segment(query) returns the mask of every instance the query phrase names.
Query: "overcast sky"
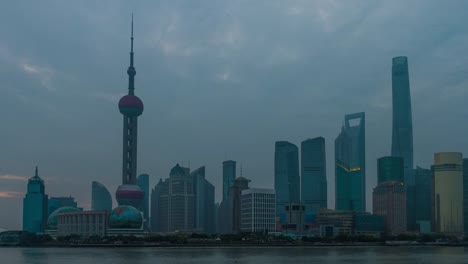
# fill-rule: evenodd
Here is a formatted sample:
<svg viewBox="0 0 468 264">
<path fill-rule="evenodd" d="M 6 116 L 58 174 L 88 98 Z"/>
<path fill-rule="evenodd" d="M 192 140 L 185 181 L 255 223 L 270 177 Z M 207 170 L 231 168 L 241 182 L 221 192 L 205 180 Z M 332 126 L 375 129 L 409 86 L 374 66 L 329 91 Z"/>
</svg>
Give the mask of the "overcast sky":
<svg viewBox="0 0 468 264">
<path fill-rule="evenodd" d="M 381 1 L 244 0 L 150 1 L 45 1 L 3 1 L 0 11 L 0 109 L 2 114 L 0 140 L 0 228 L 21 229 L 22 203 L 27 182 L 37 163 L 49 196 L 74 196 L 82 207 L 89 208 L 92 180 L 103 182 L 113 194 L 121 181 L 122 117 L 117 108 L 118 99 L 127 91 L 128 80 L 130 16 L 135 13 L 135 45 L 136 93 L 145 103 L 145 111 L 139 119 L 138 172 L 150 174 L 152 187 L 161 178 L 166 178 L 176 162 L 195 169 L 205 164 L 208 180 L 215 184 L 217 201 L 221 198 L 222 160 L 232 159 L 243 165 L 243 176 L 252 179 L 251 186 L 273 188 L 274 141 L 285 140 L 298 144 L 308 138 L 322 136 L 326 138 L 329 206 L 334 207 L 333 143 L 340 130 L 345 114 L 366 111 L 367 155 L 367 209 L 371 208 L 371 189 L 376 185 L 376 158 L 390 154 L 391 138 L 391 60 L 393 56 L 408 55 L 413 112 L 415 165 L 430 167 L 434 152 L 459 151 L 468 155 L 468 16 L 468 1 L 459 0 Z"/>
</svg>

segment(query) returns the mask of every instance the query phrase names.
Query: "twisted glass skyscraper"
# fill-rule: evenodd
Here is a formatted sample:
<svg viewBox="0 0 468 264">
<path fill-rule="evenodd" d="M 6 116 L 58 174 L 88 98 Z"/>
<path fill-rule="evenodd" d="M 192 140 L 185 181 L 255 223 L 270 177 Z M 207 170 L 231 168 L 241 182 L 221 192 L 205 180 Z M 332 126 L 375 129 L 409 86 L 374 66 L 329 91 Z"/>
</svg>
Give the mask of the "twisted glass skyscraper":
<svg viewBox="0 0 468 264">
<path fill-rule="evenodd" d="M 401 56 L 393 58 L 392 69 L 392 100 L 393 114 L 392 147 L 392 156 L 402 157 L 404 160 L 404 167 L 407 169 L 413 169 L 413 140 L 412 117 L 410 89 L 407 57 Z"/>
</svg>

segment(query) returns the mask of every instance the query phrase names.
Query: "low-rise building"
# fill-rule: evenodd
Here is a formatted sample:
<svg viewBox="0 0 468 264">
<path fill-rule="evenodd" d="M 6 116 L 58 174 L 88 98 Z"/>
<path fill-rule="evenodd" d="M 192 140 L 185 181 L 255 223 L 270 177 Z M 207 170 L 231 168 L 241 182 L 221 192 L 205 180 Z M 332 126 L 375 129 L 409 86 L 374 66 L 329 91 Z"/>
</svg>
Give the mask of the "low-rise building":
<svg viewBox="0 0 468 264">
<path fill-rule="evenodd" d="M 67 212 L 58 214 L 57 219 L 57 236 L 78 235 L 85 237 L 93 236 L 97 235 L 102 237 L 107 235 L 107 232 L 109 224 L 109 211 L 80 211 L 78 212 Z"/>
</svg>

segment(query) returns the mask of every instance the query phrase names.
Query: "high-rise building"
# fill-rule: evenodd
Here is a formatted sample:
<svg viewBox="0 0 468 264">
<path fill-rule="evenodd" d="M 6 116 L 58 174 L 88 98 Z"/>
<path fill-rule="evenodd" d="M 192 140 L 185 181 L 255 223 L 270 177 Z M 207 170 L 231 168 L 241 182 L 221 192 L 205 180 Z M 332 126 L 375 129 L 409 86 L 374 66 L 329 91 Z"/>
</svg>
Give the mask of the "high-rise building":
<svg viewBox="0 0 468 264">
<path fill-rule="evenodd" d="M 335 141 L 335 206 L 336 210 L 348 210 L 360 212 L 365 211 L 366 205 L 366 194 L 365 185 L 366 179 L 365 144 L 365 112 L 350 114 L 345 116 L 345 121 L 340 134 Z"/>
<path fill-rule="evenodd" d="M 36 166 L 35 175 L 28 180 L 27 191 L 25 198 L 23 200 L 23 230 L 33 233 L 39 233 L 44 232 L 47 222 L 47 210 L 48 198 L 45 192 L 45 188 L 44 181 L 39 177 L 38 173 L 38 169 Z"/>
<path fill-rule="evenodd" d="M 403 182 L 393 181 L 388 181 L 377 184 L 379 185 L 373 190 L 373 214 L 382 216 L 384 218 L 385 226 L 385 231 L 387 234 L 394 235 L 405 233 L 407 229 L 406 214 L 406 190 Z"/>
<path fill-rule="evenodd" d="M 195 170 L 191 174 L 193 181 L 194 207 L 194 230 L 198 232 L 207 233 L 211 234 L 215 233 L 215 201 L 215 189 L 213 185 L 205 178 L 205 166 Z"/>
<path fill-rule="evenodd" d="M 463 235 L 463 171 L 462 167 L 463 163 L 462 153 L 452 152 L 447 152 L 443 153 L 435 153 L 434 158 L 434 176 L 433 180 L 434 188 L 434 205 L 434 232 L 443 233 L 451 235 Z"/>
<path fill-rule="evenodd" d="M 112 209 L 112 198 L 110 193 L 106 187 L 103 184 L 93 180 L 92 185 L 92 191 L 91 206 L 91 210 L 94 211 L 109 211 L 109 213 Z"/>
<path fill-rule="evenodd" d="M 49 215 L 56 210 L 63 207 L 72 207 L 76 208 L 78 207 L 77 202 L 76 202 L 74 197 L 70 196 L 66 197 L 50 197 L 48 201 L 48 215 Z"/>
<path fill-rule="evenodd" d="M 316 214 L 318 210 L 327 208 L 327 189 L 326 166 L 325 144 L 325 140 L 322 136 L 317 138 L 305 140 L 301 144 L 301 198 L 302 202 L 305 206 L 306 213 Z"/>
<path fill-rule="evenodd" d="M 156 186 L 152 194 L 152 230 L 156 232 L 161 232 L 165 233 L 172 232 L 193 232 L 194 216 L 194 204 L 193 181 L 188 168 L 182 167 L 178 164 L 170 170 L 170 177 L 163 181 L 161 180 Z"/>
<path fill-rule="evenodd" d="M 300 203 L 300 188 L 299 165 L 299 154 L 297 146 L 287 141 L 279 141 L 275 143 L 274 177 L 274 183 L 276 195 L 276 207 L 277 205 L 276 213 L 282 220 L 284 223 L 285 213 L 285 206 L 291 203 Z"/>
<path fill-rule="evenodd" d="M 410 88 L 408 66 L 408 62 L 407 57 L 403 56 L 393 58 L 392 63 L 392 105 L 393 113 L 392 146 L 392 156 L 402 157 L 404 160 L 404 167 L 408 169 L 413 169 L 413 139 L 412 116 L 411 103 Z"/>
<path fill-rule="evenodd" d="M 223 193 L 222 200 L 227 199 L 228 195 L 229 195 L 229 191 L 232 186 L 234 186 L 234 182 L 236 177 L 236 162 L 232 160 L 228 160 L 223 162 Z"/>
<path fill-rule="evenodd" d="M 137 177 L 137 184 L 143 192 L 144 194 L 144 198 L 141 207 L 143 214 L 145 222 L 149 220 L 149 175 L 147 174 L 142 174 Z"/>
<path fill-rule="evenodd" d="M 415 178 L 414 201 L 414 207 L 415 209 L 413 214 L 414 216 L 414 221 L 413 225 L 417 225 L 412 228 L 421 231 L 421 225 L 431 226 L 432 212 L 432 171 L 429 169 L 425 169 L 418 167 L 414 171 Z M 407 216 L 408 214 L 408 208 L 407 210 Z"/>
<path fill-rule="evenodd" d="M 468 158 L 464 158 L 466 159 L 463 159 L 463 204 L 464 214 L 463 212 L 464 218 L 464 230 L 465 236 L 468 235 Z"/>
<path fill-rule="evenodd" d="M 132 16 L 131 37 L 130 66 L 127 71 L 129 78 L 128 94 L 121 98 L 118 104 L 119 110 L 123 117 L 123 147 L 122 170 L 122 185 L 119 186 L 116 192 L 116 199 L 119 205 L 128 205 L 140 209 L 144 198 L 144 193 L 138 185 L 136 185 L 137 163 L 137 147 L 138 117 L 143 113 L 144 107 L 141 99 L 134 94 L 135 86 L 135 79 L 136 71 L 134 66 L 133 37 L 133 18 Z"/>
<path fill-rule="evenodd" d="M 224 234 L 233 234 L 241 232 L 241 195 L 243 190 L 249 189 L 249 180 L 241 176 L 235 179 L 234 186 L 230 189 L 228 198 L 222 201 L 220 206 L 219 211 L 218 225 L 219 233 Z"/>
<path fill-rule="evenodd" d="M 276 225 L 275 218 L 276 202 L 275 191 L 271 189 L 252 188 L 241 191 L 241 231 L 246 232 L 257 233 L 262 232 L 266 233 L 276 231 Z"/>
<path fill-rule="evenodd" d="M 378 184 L 387 181 L 393 181 L 404 182 L 404 173 L 403 158 L 399 157 L 386 156 L 388 157 L 383 157 L 378 159 Z"/>
</svg>

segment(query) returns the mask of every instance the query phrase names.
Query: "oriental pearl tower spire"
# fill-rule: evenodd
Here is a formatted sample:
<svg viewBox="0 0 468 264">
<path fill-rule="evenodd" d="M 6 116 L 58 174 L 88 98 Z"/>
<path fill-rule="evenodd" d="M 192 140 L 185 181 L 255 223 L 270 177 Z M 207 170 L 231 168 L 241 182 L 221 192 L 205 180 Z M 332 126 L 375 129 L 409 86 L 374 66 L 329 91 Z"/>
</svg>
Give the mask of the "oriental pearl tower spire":
<svg viewBox="0 0 468 264">
<path fill-rule="evenodd" d="M 119 186 L 116 193 L 116 198 L 120 206 L 121 205 L 130 205 L 140 209 L 144 195 L 143 191 L 136 184 L 137 162 L 137 125 L 138 117 L 142 114 L 144 107 L 142 101 L 134 94 L 135 86 L 134 84 L 136 72 L 134 65 L 133 39 L 133 16 L 132 14 L 131 31 L 130 66 L 128 68 L 127 73 L 129 77 L 128 90 L 128 94 L 121 98 L 118 105 L 120 112 L 123 116 L 123 148 L 122 171 L 122 185 Z"/>
</svg>

